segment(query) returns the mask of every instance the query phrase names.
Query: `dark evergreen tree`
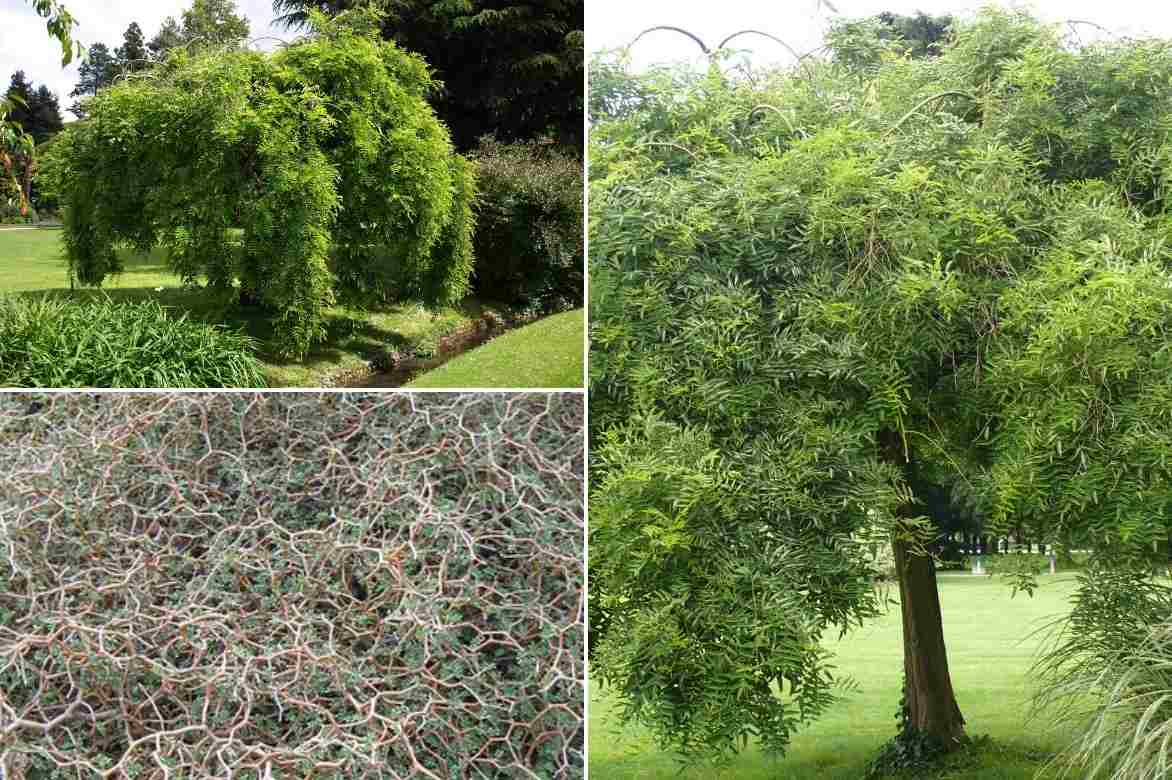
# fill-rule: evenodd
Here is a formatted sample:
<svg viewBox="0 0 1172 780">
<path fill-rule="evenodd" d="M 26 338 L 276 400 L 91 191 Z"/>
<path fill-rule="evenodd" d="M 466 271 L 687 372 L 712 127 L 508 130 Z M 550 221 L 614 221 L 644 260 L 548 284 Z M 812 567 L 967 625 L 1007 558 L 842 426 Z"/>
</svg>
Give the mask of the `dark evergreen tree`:
<svg viewBox="0 0 1172 780">
<path fill-rule="evenodd" d="M 25 128 L 38 144 L 46 141 L 62 130 L 64 125 L 57 96 L 44 85 L 40 85 L 37 89 L 30 104 L 31 124 Z"/>
<path fill-rule="evenodd" d="M 179 22 L 173 17 L 166 17 L 159 31 L 147 45 L 152 56 L 157 59 L 161 59 L 170 49 L 184 43 L 182 29 Z"/>
<path fill-rule="evenodd" d="M 94 95 L 112 82 L 117 72 L 117 60 L 104 43 L 96 43 L 90 46 L 87 56 L 79 68 L 79 80 L 74 90 L 70 93 L 70 97 L 82 98 Z M 80 118 L 84 118 L 85 111 L 80 100 L 72 105 L 69 110 Z"/>
<path fill-rule="evenodd" d="M 9 87 L 5 93 L 12 106 L 7 118 L 27 131 L 27 126 L 31 119 L 30 103 L 34 100 L 33 96 L 34 92 L 32 83 L 28 80 L 23 70 L 18 69 L 12 75 Z"/>
<path fill-rule="evenodd" d="M 124 40 L 123 45 L 117 48 L 115 52 L 118 73 L 123 74 L 137 72 L 149 67 L 149 55 L 141 28 L 136 22 L 132 22 L 124 33 Z"/>
<path fill-rule="evenodd" d="M 888 39 L 900 39 L 906 43 L 911 56 L 917 58 L 936 56 L 947 39 L 953 21 L 950 15 L 930 16 L 920 10 L 913 16 L 908 16 L 886 12 L 879 14 L 876 19 L 887 29 L 881 37 Z"/>
<path fill-rule="evenodd" d="M 35 89 L 22 70 L 17 70 L 13 75 L 7 93 L 10 99 L 15 97 L 8 119 L 16 124 L 38 144 L 47 140 L 62 129 L 63 124 L 56 96 L 44 85 Z"/>
<path fill-rule="evenodd" d="M 434 3 L 429 0 L 383 0 L 380 4 L 387 14 L 383 24 L 383 36 L 406 49 L 423 55 L 445 86 L 441 93 L 433 96 L 432 103 L 452 132 L 455 143 L 464 150 L 475 146 L 481 135 L 494 134 L 501 142 L 549 136 L 580 153 L 583 141 L 583 0 L 472 0 L 464 4 Z M 332 15 L 366 4 L 357 0 L 273 0 L 279 22 L 292 29 L 304 25 L 313 10 Z"/>
</svg>

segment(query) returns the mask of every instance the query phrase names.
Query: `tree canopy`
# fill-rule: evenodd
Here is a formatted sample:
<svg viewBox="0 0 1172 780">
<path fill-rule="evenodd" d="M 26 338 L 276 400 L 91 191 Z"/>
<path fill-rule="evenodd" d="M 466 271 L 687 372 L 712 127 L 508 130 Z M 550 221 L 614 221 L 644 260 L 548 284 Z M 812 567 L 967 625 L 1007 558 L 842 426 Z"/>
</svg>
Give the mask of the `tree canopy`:
<svg viewBox="0 0 1172 780">
<path fill-rule="evenodd" d="M 18 98 L 8 116 L 8 120 L 18 125 L 37 144 L 43 143 L 62 129 L 63 123 L 56 96 L 44 85 L 35 88 L 22 71 L 17 69 L 12 76 L 8 92 L 8 96 L 14 96 Z"/>
<path fill-rule="evenodd" d="M 78 68 L 78 82 L 69 96 L 83 99 L 97 94 L 99 90 L 103 89 L 111 84 L 118 73 L 117 60 L 106 44 L 99 42 L 91 45 L 84 60 Z M 88 112 L 82 100 L 77 100 L 69 110 L 79 118 L 84 118 Z"/>
<path fill-rule="evenodd" d="M 387 13 L 382 24 L 383 37 L 425 57 L 442 86 L 431 99 L 460 149 L 471 149 L 482 135 L 493 134 L 501 142 L 531 139 L 550 133 L 564 146 L 581 149 L 582 136 L 584 0 L 474 0 L 458 3 L 435 3 L 428 0 L 375 1 Z M 370 4 L 370 0 L 273 0 L 274 11 L 283 15 L 277 19 L 292 28 L 306 25 L 313 10 L 332 14 Z"/>
<path fill-rule="evenodd" d="M 279 349 L 298 356 L 324 334 L 323 309 L 340 297 L 357 302 L 383 302 L 410 296 L 434 302 L 452 302 L 464 296 L 471 268 L 472 199 L 475 188 L 469 163 L 453 153 L 449 136 L 424 99 L 433 84 L 422 59 L 378 38 L 375 14 L 355 12 L 331 21 L 321 20 L 317 35 L 272 54 L 236 49 L 176 51 L 145 77 L 118 81 L 87 102 L 88 121 L 69 127 L 51 147 L 44 179 L 66 208 L 64 238 L 70 270 L 82 284 L 99 284 L 122 267 L 115 246 L 124 241 L 144 251 L 159 243 L 168 248 L 171 268 L 192 284 L 202 284 L 222 302 L 251 301 L 273 310 Z"/>
<path fill-rule="evenodd" d="M 829 34 L 830 56 L 748 79 L 720 72 L 718 53 L 707 73 L 669 67 L 634 77 L 613 59 L 592 70 L 591 196 L 592 413 L 591 612 L 610 627 L 592 639 L 596 675 L 620 697 L 624 717 L 648 724 L 662 743 L 693 757 L 719 754 L 754 736 L 768 749 L 783 750 L 795 728 L 826 710 L 838 682 L 819 639 L 867 620 L 878 605 L 866 565 L 870 543 L 889 539 L 897 562 L 905 643 L 905 709 L 900 733 L 948 749 L 965 740 L 964 720 L 951 687 L 932 562 L 925 547 L 935 532 L 920 485 L 946 489 L 954 502 L 981 513 L 991 534 L 1019 526 L 1047 541 L 1077 531 L 1093 542 L 1098 559 L 1143 553 L 1168 535 L 1172 486 L 1172 255 L 1167 184 L 1172 156 L 1172 44 L 1158 40 L 1120 40 L 1076 48 L 1051 28 L 1022 13 L 990 10 L 955 24 L 940 57 L 908 58 L 876 24 L 843 23 Z"/>
</svg>

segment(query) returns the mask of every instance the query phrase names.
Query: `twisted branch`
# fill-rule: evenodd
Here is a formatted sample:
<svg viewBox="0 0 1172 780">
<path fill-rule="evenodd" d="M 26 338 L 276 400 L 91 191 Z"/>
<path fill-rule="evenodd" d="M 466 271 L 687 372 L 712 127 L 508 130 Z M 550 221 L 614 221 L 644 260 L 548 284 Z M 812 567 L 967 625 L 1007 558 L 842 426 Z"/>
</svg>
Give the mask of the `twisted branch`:
<svg viewBox="0 0 1172 780">
<path fill-rule="evenodd" d="M 460 776 L 581 778 L 583 771 L 583 407 L 571 395 L 173 394 L 0 395 L 0 764 L 21 762 L 68 777 L 137 780 L 335 776 L 365 779 Z"/>
</svg>

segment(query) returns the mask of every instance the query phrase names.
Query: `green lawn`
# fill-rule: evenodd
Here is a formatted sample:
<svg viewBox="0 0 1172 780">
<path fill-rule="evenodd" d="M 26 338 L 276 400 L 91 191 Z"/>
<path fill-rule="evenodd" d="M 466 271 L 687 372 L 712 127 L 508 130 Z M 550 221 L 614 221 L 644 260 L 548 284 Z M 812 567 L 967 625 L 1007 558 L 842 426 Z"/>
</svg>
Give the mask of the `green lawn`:
<svg viewBox="0 0 1172 780">
<path fill-rule="evenodd" d="M 589 768 L 593 780 L 781 780 L 857 780 L 883 743 L 893 736 L 900 697 L 902 654 L 899 608 L 895 603 L 886 615 L 843 639 L 827 642 L 836 654 L 840 671 L 853 676 L 860 686 L 825 717 L 798 734 L 785 759 L 769 759 L 752 746 L 726 767 L 692 769 L 682 773 L 671 756 L 662 752 L 638 729 L 619 730 L 613 714 L 614 702 L 592 682 L 589 718 Z M 1027 780 L 1044 763 L 1036 756 L 1058 745 L 1027 726 L 1026 709 L 1032 689 L 1028 671 L 1041 637 L 1030 634 L 1049 619 L 1067 611 L 1074 575 L 1040 576 L 1040 588 L 1032 599 L 1021 593 L 1011 599 L 1007 585 L 997 578 L 941 574 L 940 590 L 951 673 L 959 704 L 971 736 L 986 734 L 993 738 L 993 748 L 968 757 L 942 776 L 957 780 Z"/>
<path fill-rule="evenodd" d="M 388 306 L 369 313 L 338 307 L 328 310 L 326 342 L 315 347 L 301 363 L 284 359 L 262 347 L 261 356 L 270 387 L 320 387 L 332 378 L 361 370 L 370 354 L 386 349 L 427 353 L 441 337 L 471 325 L 489 309 L 504 317 L 506 307 L 469 298 L 458 306 L 433 311 L 415 303 Z M 101 291 L 79 290 L 74 293 L 78 298 L 106 294 L 115 299 L 153 298 L 176 312 L 186 311 L 194 318 L 242 328 L 265 345 L 271 332 L 269 323 L 261 314 L 251 315 L 236 309 L 221 311 L 214 309 L 200 290 L 186 290 L 166 266 L 162 249 L 143 256 L 124 251 L 125 273 L 106 279 Z M 59 229 L 0 230 L 0 291 L 30 294 L 69 291 L 69 281 L 61 255 Z M 579 318 L 575 356 L 581 361 L 582 326 Z M 492 386 L 480 380 L 468 383 L 473 386 Z M 582 386 L 580 369 L 573 386 Z"/>
<path fill-rule="evenodd" d="M 421 376 L 406 386 L 412 388 L 442 388 L 447 387 L 490 388 L 524 387 L 543 388 L 583 387 L 583 350 L 584 310 L 578 309 L 551 316 L 504 334 L 475 349 L 468 352 Z"/>
</svg>

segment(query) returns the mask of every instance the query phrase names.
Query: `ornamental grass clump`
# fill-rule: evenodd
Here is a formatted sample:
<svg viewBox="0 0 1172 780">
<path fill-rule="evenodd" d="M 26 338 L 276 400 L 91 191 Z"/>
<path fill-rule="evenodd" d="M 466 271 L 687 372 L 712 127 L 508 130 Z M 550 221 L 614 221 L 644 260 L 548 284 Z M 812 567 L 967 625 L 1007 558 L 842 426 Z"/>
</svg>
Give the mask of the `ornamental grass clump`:
<svg viewBox="0 0 1172 780">
<path fill-rule="evenodd" d="M 256 342 L 246 334 L 218 326 L 172 317 L 155 301 L 131 302 L 97 301 L 81 304 L 64 297 L 37 298 L 0 296 L 0 387 L 82 387 L 129 388 L 178 387 L 197 388 L 266 386 L 262 364 L 255 354 Z"/>
<path fill-rule="evenodd" d="M 570 395 L 177 394 L 11 394 L 0 398 L 0 762 L 36 777 L 117 780 L 207 779 L 580 778 L 583 774 L 583 402 Z"/>
<path fill-rule="evenodd" d="M 330 21 L 315 15 L 315 33 L 272 54 L 236 49 L 172 53 L 163 64 L 114 84 L 86 102 L 87 120 L 71 126 L 53 144 L 44 161 L 43 186 L 64 205 L 64 242 L 70 271 L 82 284 L 97 285 L 122 267 L 115 248 L 122 241 L 144 251 L 160 244 L 167 247 L 170 267 L 188 282 L 202 284 L 222 302 L 256 303 L 270 310 L 276 322 L 274 346 L 285 355 L 300 356 L 325 335 L 324 309 L 339 299 L 374 305 L 413 297 L 444 305 L 465 296 L 472 265 L 472 203 L 475 187 L 471 165 L 454 153 L 447 129 L 437 119 L 426 98 L 437 87 L 424 60 L 378 38 L 376 12 L 350 12 Z"/>
</svg>

